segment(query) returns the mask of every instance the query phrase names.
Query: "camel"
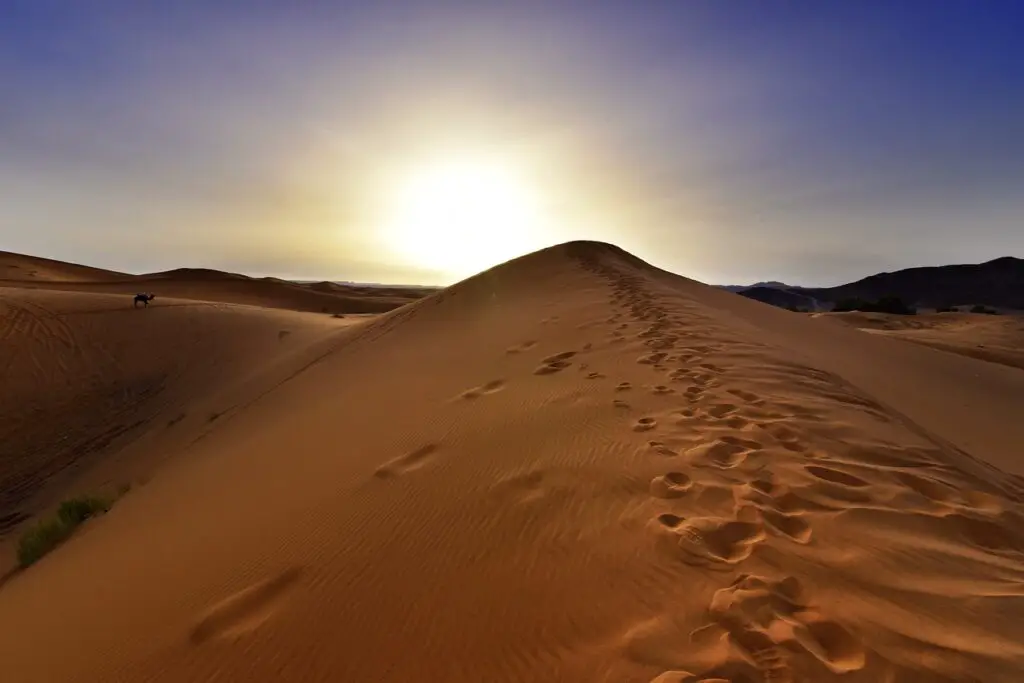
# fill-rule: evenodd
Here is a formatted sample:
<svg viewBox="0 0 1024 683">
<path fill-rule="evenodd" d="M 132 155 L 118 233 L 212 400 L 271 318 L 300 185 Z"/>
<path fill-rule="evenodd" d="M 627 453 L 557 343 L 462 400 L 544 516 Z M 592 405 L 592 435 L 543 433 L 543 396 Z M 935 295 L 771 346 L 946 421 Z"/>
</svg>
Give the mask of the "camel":
<svg viewBox="0 0 1024 683">
<path fill-rule="evenodd" d="M 155 299 L 155 295 L 150 293 L 139 293 L 134 296 L 133 306 L 136 307 L 141 302 L 148 307 L 149 302 L 154 299 Z"/>
</svg>

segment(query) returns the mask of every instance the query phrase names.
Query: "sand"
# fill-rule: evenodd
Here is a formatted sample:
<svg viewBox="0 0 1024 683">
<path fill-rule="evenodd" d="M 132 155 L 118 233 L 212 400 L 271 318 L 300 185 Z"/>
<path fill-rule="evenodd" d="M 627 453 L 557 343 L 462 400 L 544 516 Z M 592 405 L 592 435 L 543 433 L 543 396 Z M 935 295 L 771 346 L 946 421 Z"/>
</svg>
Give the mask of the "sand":
<svg viewBox="0 0 1024 683">
<path fill-rule="evenodd" d="M 11 548 L 17 525 L 61 499 L 68 490 L 111 492 L 149 478 L 163 459 L 171 457 L 299 367 L 329 350 L 332 336 L 365 318 L 354 316 L 345 319 L 273 309 L 162 298 L 148 308 L 134 308 L 129 296 L 0 287 L 0 372 L 5 390 L 0 394 L 0 576 L 6 572 L 15 560 Z"/>
<path fill-rule="evenodd" d="M 997 315 L 954 312 L 921 314 L 912 316 L 857 312 L 859 313 L 815 314 L 819 317 L 827 317 L 850 325 L 874 334 L 881 334 L 982 360 L 1024 369 L 1024 314 L 1005 314 Z"/>
<path fill-rule="evenodd" d="M 202 362 L 175 382 L 175 402 L 137 442 L 172 453 L 105 516 L 89 522 L 68 543 L 0 587 L 0 661 L 12 681 L 772 681 L 916 682 L 1017 681 L 1024 666 L 1024 371 L 785 312 L 657 270 L 607 244 L 571 243 L 518 259 L 390 313 L 330 329 L 302 328 L 307 340 L 290 355 L 267 342 L 246 352 L 250 333 L 230 333 L 235 325 L 274 330 L 260 309 L 211 311 L 191 333 L 193 341 L 222 330 L 211 354 L 240 352 L 223 385 L 234 407 L 192 439 L 175 442 L 160 421 L 178 409 L 201 418 L 210 399 Z M 144 338 L 152 361 L 169 367 L 198 355 L 177 348 L 183 323 Z M 129 333 L 113 324 L 92 330 L 96 349 L 110 346 Z M 131 460 L 120 451 L 101 457 L 110 478 Z M 125 362 L 123 382 L 142 371 Z"/>
<path fill-rule="evenodd" d="M 127 274 L 0 251 L 0 287 L 26 288 L 84 293 L 131 295 L 141 292 L 155 293 L 160 299 L 174 298 L 333 314 L 378 313 L 389 311 L 431 293 L 430 289 L 410 287 L 372 287 L 324 282 L 316 283 L 298 283 L 271 277 L 256 278 L 202 268 L 181 268 L 170 271 L 137 275 Z"/>
</svg>

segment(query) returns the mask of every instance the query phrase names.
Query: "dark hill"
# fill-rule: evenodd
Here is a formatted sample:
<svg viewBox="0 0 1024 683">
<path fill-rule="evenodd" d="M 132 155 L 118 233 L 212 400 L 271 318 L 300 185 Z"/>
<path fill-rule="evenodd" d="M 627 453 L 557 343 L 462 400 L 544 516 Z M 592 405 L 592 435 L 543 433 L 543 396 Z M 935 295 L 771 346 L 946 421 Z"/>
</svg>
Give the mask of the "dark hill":
<svg viewBox="0 0 1024 683">
<path fill-rule="evenodd" d="M 1007 308 L 1024 309 L 1024 258 L 1002 257 L 985 263 L 911 268 L 893 272 L 876 274 L 855 282 L 830 288 L 801 288 L 800 292 L 818 299 L 835 302 L 848 299 L 876 300 L 884 296 L 895 296 L 914 306 L 931 307 L 981 304 Z"/>
<path fill-rule="evenodd" d="M 800 291 L 796 291 L 769 286 L 755 286 L 736 292 L 741 296 L 783 308 L 797 310 L 816 311 L 821 307 L 814 297 L 804 294 Z"/>
</svg>

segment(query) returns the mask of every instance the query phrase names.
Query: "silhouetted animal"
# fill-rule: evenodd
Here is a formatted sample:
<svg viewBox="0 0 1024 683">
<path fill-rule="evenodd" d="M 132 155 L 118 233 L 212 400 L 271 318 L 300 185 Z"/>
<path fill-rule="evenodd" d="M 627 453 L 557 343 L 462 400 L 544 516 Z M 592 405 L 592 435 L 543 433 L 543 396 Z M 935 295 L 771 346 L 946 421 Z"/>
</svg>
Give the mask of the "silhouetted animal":
<svg viewBox="0 0 1024 683">
<path fill-rule="evenodd" d="M 134 296 L 133 306 L 136 307 L 141 302 L 146 306 L 148 306 L 149 302 L 155 298 L 155 294 L 139 293 Z"/>
</svg>

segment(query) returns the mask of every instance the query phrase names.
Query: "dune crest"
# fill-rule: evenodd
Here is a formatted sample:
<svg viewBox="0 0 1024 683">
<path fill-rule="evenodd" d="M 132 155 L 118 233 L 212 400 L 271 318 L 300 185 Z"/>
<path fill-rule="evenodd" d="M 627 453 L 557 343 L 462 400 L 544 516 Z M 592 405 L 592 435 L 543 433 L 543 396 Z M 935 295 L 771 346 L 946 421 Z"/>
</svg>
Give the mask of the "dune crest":
<svg viewBox="0 0 1024 683">
<path fill-rule="evenodd" d="M 1024 483 L 1019 455 L 1024 372 L 803 318 L 661 271 L 610 245 L 578 241 L 528 255 L 344 331 L 311 363 L 292 365 L 286 381 L 254 390 L 247 402 L 84 532 L 0 589 L 0 657 L 20 681 L 340 680 L 365 681 L 844 681 L 1012 681 L 1024 666 Z"/>
</svg>

